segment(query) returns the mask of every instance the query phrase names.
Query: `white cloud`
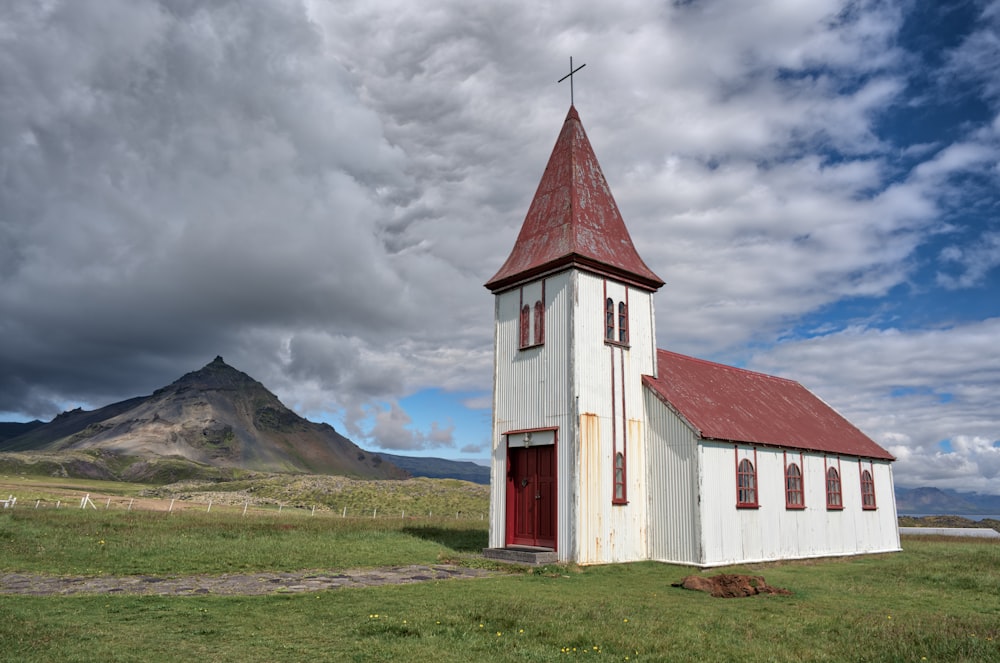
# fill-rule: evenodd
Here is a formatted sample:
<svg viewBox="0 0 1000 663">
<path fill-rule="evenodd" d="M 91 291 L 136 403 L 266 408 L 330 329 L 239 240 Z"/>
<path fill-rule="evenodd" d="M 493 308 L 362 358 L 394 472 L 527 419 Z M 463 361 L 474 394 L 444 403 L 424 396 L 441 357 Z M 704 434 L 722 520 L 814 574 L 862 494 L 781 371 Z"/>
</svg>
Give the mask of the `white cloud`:
<svg viewBox="0 0 1000 663">
<path fill-rule="evenodd" d="M 993 349 L 1000 335 L 1000 317 L 939 329 L 909 330 L 852 328 L 810 339 L 785 342 L 755 355 L 749 367 L 791 378 L 803 383 L 897 456 L 897 481 L 909 486 L 931 484 L 943 487 L 999 494 L 1000 428 L 995 412 L 996 386 L 1000 381 L 1000 358 Z M 948 440 L 951 452 L 941 452 L 940 442 Z"/>
<path fill-rule="evenodd" d="M 491 379 L 492 300 L 482 287 L 509 252 L 567 108 L 567 60 L 588 65 L 575 80 L 576 104 L 641 255 L 668 284 L 657 297 L 659 345 L 697 354 L 744 354 L 739 348 L 787 337 L 801 317 L 854 298 L 878 298 L 928 275 L 917 253 L 945 235 L 950 243 L 934 250 L 941 287 L 981 288 L 997 265 L 994 227 L 966 228 L 959 212 L 975 208 L 984 219 L 995 197 L 999 146 L 996 120 L 955 126 L 953 132 L 900 139 L 884 121 L 897 109 L 932 103 L 932 94 L 912 104 L 914 56 L 899 37 L 909 6 L 890 2 L 647 3 L 407 2 L 224 2 L 189 5 L 148 0 L 58 0 L 0 8 L 0 410 L 48 418 L 69 401 L 98 405 L 152 390 L 220 354 L 306 414 L 335 413 L 354 433 L 408 448 L 446 444 L 449 426 L 420 430 L 398 402 L 425 387 L 486 394 Z M 936 423 L 893 415 L 898 405 L 934 401 L 926 392 L 888 399 L 866 362 L 845 361 L 842 376 L 826 375 L 819 385 L 878 429 L 881 440 L 926 461 L 939 439 L 990 439 L 995 418 L 982 395 L 998 383 L 992 374 L 962 384 L 946 370 L 924 375 L 912 353 L 937 366 L 928 338 L 960 345 L 976 324 L 948 330 L 842 331 L 815 341 L 821 361 L 852 338 L 882 370 L 933 390 L 949 384 L 951 414 Z M 944 57 L 943 75 L 968 94 L 995 104 L 995 2 L 985 6 L 979 25 Z M 775 368 L 812 369 L 812 364 L 780 361 L 814 347 L 806 340 L 775 346 Z M 885 411 L 852 398 L 854 385 L 870 383 Z M 990 452 L 952 448 L 984 473 Z M 489 397 L 471 397 L 469 408 L 490 407 Z M 962 355 L 949 366 L 974 366 Z"/>
</svg>

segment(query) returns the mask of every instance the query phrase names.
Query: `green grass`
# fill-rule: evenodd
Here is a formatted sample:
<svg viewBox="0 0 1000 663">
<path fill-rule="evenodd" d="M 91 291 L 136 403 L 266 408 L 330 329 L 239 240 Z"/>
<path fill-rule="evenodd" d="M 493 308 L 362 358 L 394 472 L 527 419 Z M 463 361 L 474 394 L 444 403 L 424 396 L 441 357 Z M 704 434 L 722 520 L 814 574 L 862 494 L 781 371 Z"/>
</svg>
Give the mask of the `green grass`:
<svg viewBox="0 0 1000 663">
<path fill-rule="evenodd" d="M 0 517 L 0 571 L 74 575 L 177 575 L 208 573 L 298 570 L 316 568 L 357 568 L 409 564 L 433 563 L 444 557 L 479 550 L 486 545 L 485 523 L 449 520 L 346 519 L 329 516 L 318 517 L 289 513 L 244 518 L 235 513 L 110 511 L 73 509 L 43 510 L 17 509 Z"/>
<path fill-rule="evenodd" d="M 538 572 L 467 581 L 452 581 L 306 594 L 251 597 L 0 597 L 0 655 L 21 661 L 171 660 L 256 661 L 555 661 L 560 660 L 703 661 L 1000 661 L 999 546 L 985 542 L 905 541 L 906 552 L 896 555 L 784 564 L 746 570 L 765 575 L 769 583 L 791 589 L 793 596 L 719 599 L 669 586 L 691 570 L 652 563 L 570 569 L 555 567 Z"/>
<path fill-rule="evenodd" d="M 245 500 L 258 505 L 284 505 L 302 508 L 317 507 L 325 511 L 358 516 L 369 516 L 375 513 L 391 516 L 438 516 L 476 518 L 485 516 L 489 508 L 488 487 L 454 479 L 415 478 L 404 480 L 362 480 L 336 476 L 298 475 L 271 475 L 224 482 L 186 482 L 147 489 L 143 494 L 162 498 L 181 497 L 205 504 L 209 499 L 242 505 Z"/>
<path fill-rule="evenodd" d="M 1000 545 L 991 541 L 905 538 L 904 553 L 719 569 L 765 576 L 769 584 L 790 589 L 793 595 L 721 600 L 670 586 L 693 570 L 653 563 L 580 568 L 554 567 L 484 579 L 253 597 L 68 596 L 30 597 L 0 595 L 0 661 L 144 661 L 148 660 L 277 661 L 554 661 L 559 660 L 676 661 L 1000 661 Z M 150 573 L 164 575 L 261 570 L 329 569 L 433 562 L 446 558 L 474 564 L 472 553 L 485 544 L 485 529 L 480 523 L 295 517 L 240 518 L 234 515 L 52 511 L 0 515 L 0 569 L 71 574 Z"/>
</svg>

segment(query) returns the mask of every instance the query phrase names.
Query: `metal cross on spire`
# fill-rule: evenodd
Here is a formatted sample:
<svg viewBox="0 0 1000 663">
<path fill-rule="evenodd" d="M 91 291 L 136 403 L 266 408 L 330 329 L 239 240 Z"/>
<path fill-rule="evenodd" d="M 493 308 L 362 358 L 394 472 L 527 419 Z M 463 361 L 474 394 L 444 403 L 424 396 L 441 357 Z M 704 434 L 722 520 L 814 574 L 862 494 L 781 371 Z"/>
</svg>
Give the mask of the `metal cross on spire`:
<svg viewBox="0 0 1000 663">
<path fill-rule="evenodd" d="M 574 105 L 573 75 L 580 70 L 586 66 L 586 64 L 581 65 L 574 69 L 573 64 L 573 59 L 571 55 L 570 60 L 570 72 L 557 81 L 557 83 L 561 83 L 563 81 L 567 78 L 571 79 L 570 80 L 571 96 L 571 106 Z"/>
</svg>

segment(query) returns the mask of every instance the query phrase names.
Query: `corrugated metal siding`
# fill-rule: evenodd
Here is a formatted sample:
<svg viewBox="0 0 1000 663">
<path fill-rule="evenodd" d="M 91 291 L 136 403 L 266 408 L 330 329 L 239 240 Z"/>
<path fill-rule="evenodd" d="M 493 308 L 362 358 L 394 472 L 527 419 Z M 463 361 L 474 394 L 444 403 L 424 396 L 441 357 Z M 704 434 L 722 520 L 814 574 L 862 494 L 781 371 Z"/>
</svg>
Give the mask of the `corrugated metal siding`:
<svg viewBox="0 0 1000 663">
<path fill-rule="evenodd" d="M 829 511 L 826 507 L 825 473 L 828 466 L 837 466 L 837 457 L 805 453 L 801 456 L 805 510 L 789 510 L 785 508 L 784 481 L 784 455 L 781 449 L 756 448 L 756 463 L 759 509 L 737 509 L 735 480 L 736 456 L 732 444 L 702 442 L 700 456 L 705 469 L 701 476 L 702 492 L 701 517 L 703 521 L 704 557 L 701 563 L 709 566 L 743 562 L 840 555 L 899 550 L 898 536 L 891 490 L 891 468 L 888 462 L 874 462 L 872 467 L 876 485 L 876 498 L 883 497 L 887 501 L 873 512 L 861 509 L 860 475 L 856 458 L 841 456 L 839 464 L 844 509 Z M 752 447 L 740 446 L 738 454 L 742 457 L 754 458 Z"/>
<path fill-rule="evenodd" d="M 698 527 L 698 480 L 697 475 L 698 449 L 695 434 L 651 392 L 646 390 L 644 395 L 647 425 L 646 438 L 649 532 L 648 558 L 660 561 L 695 564 L 700 563 Z"/>
<path fill-rule="evenodd" d="M 570 533 L 578 542 L 577 562 L 587 564 L 646 559 L 648 533 L 645 434 L 641 420 L 644 410 L 642 375 L 653 370 L 653 357 L 647 350 L 652 344 L 651 296 L 649 292 L 586 273 L 578 273 L 578 293 L 574 323 L 577 361 L 574 366 L 574 383 L 577 387 L 578 409 L 581 422 L 578 529 Z M 616 302 L 628 300 L 630 347 L 605 344 L 604 310 L 605 294 Z M 625 453 L 628 504 L 613 504 L 613 460 L 616 449 Z"/>
<path fill-rule="evenodd" d="M 569 396 L 571 307 L 573 297 L 571 272 L 565 272 L 545 279 L 545 341 L 543 345 L 521 350 L 519 340 L 519 309 L 522 302 L 521 289 L 506 291 L 496 296 L 495 360 L 493 450 L 492 456 L 490 546 L 503 547 L 505 540 L 506 461 L 507 455 L 504 432 L 511 430 L 553 427 L 558 429 L 557 520 L 560 532 L 556 547 L 561 557 L 571 553 L 570 539 L 564 534 L 564 524 L 570 524 L 573 484 L 569 478 L 577 474 L 571 469 L 575 456 L 575 417 Z M 541 293 L 541 281 L 526 285 L 524 302 L 531 305 Z"/>
</svg>

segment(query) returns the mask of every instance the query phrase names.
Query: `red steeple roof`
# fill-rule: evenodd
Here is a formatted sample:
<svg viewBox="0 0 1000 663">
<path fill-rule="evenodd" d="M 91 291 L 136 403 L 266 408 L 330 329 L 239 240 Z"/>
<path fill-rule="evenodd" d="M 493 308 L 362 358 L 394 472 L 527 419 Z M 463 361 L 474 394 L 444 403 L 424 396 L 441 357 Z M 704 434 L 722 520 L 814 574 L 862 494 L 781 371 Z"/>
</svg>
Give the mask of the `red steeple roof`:
<svg viewBox="0 0 1000 663">
<path fill-rule="evenodd" d="M 647 267 L 636 251 L 575 108 L 571 106 L 510 256 L 497 273 L 484 285 L 495 293 L 524 280 L 572 266 L 612 277 L 652 291 L 663 285 L 663 281 Z"/>
<path fill-rule="evenodd" d="M 894 461 L 893 456 L 798 382 L 690 357 L 663 350 L 657 350 L 657 377 L 643 376 L 643 383 L 688 423 L 702 439 L 770 445 L 810 451 Z"/>
</svg>

